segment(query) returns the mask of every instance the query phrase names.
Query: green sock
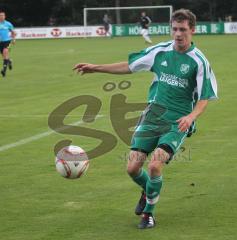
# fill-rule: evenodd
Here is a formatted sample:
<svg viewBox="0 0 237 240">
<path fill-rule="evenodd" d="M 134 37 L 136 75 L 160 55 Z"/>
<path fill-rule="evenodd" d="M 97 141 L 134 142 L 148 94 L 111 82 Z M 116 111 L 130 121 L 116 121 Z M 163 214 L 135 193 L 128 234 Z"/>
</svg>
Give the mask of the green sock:
<svg viewBox="0 0 237 240">
<path fill-rule="evenodd" d="M 146 205 L 144 211 L 144 212 L 151 213 L 152 213 L 155 207 L 155 205 L 158 201 L 160 192 L 162 185 L 162 176 L 157 176 L 153 177 L 149 177 L 146 186 L 146 199 L 147 197 Z"/>
<path fill-rule="evenodd" d="M 146 188 L 147 182 L 149 178 L 149 177 L 147 173 L 144 169 L 141 169 L 141 170 L 138 176 L 132 177 L 133 181 L 135 182 L 144 189 L 145 192 L 146 190 Z"/>
</svg>

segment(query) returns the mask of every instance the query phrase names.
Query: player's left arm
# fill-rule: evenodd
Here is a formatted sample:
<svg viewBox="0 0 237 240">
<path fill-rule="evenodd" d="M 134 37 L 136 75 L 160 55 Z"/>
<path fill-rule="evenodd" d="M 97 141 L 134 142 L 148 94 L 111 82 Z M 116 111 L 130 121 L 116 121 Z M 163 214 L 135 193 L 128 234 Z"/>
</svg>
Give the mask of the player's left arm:
<svg viewBox="0 0 237 240">
<path fill-rule="evenodd" d="M 14 45 L 15 41 L 16 33 L 14 30 L 14 27 L 9 21 L 8 24 L 8 28 L 11 34 L 12 41 L 11 41 Z"/>
<path fill-rule="evenodd" d="M 12 43 L 15 44 L 15 43 L 16 39 L 15 41 L 16 36 L 16 32 L 13 30 L 11 30 Z"/>
<path fill-rule="evenodd" d="M 206 58 L 202 58 L 206 61 L 203 61 L 203 65 L 199 65 L 197 73 L 197 79 L 196 77 L 197 85 L 198 100 L 196 104 L 196 105 L 191 113 L 177 120 L 179 129 L 182 133 L 188 130 L 191 125 L 204 111 L 207 106 L 208 102 L 208 100 L 212 100 L 217 99 L 217 85 L 215 76 L 209 63 Z"/>
<path fill-rule="evenodd" d="M 147 16 L 148 25 L 151 24 L 152 21 L 151 21 L 150 17 Z"/>
<path fill-rule="evenodd" d="M 181 132 L 185 132 L 186 130 L 190 128 L 191 124 L 204 112 L 208 104 L 208 100 L 199 100 L 196 104 L 196 105 L 191 113 L 186 116 L 182 117 L 177 120 L 178 124 L 179 124 L 178 127 Z"/>
</svg>

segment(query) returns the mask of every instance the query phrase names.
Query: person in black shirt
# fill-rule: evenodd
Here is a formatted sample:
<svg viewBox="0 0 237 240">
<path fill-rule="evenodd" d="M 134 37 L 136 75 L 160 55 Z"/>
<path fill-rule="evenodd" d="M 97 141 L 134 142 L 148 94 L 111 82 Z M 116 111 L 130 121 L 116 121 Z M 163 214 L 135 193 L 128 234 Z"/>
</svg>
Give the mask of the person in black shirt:
<svg viewBox="0 0 237 240">
<path fill-rule="evenodd" d="M 141 12 L 140 24 L 142 28 L 141 33 L 141 34 L 145 40 L 145 42 L 151 44 L 152 42 L 149 36 L 148 29 L 151 22 L 151 19 L 147 16 L 145 11 Z"/>
<path fill-rule="evenodd" d="M 112 37 L 111 30 L 111 21 L 108 15 L 109 14 L 104 14 L 103 19 L 103 24 L 105 31 L 105 36 L 109 36 Z"/>
</svg>

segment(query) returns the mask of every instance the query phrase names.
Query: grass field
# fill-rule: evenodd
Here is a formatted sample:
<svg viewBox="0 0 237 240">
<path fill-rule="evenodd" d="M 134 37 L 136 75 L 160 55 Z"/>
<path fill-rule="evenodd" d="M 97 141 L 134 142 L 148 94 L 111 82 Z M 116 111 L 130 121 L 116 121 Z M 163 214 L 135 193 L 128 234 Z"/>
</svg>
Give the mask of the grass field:
<svg viewBox="0 0 237 240">
<path fill-rule="evenodd" d="M 74 63 L 81 62 L 106 63 L 126 60 L 129 52 L 137 51 L 145 47 L 142 38 L 84 39 L 18 41 L 11 52 L 14 68 L 5 79 L 0 78 L 0 227 L 0 239 L 5 240 L 96 240 L 146 239 L 173 240 L 210 240 L 237 239 L 237 181 L 236 168 L 237 154 L 236 148 L 237 120 L 236 108 L 237 70 L 236 64 L 237 52 L 237 36 L 194 36 L 194 42 L 206 55 L 211 63 L 218 81 L 219 91 L 219 101 L 211 102 L 206 112 L 198 121 L 198 132 L 185 142 L 186 151 L 182 153 L 170 164 L 166 167 L 164 174 L 164 185 L 156 214 L 159 224 L 155 229 L 142 231 L 135 228 L 139 220 L 133 213 L 135 205 L 140 194 L 139 189 L 126 174 L 126 163 L 125 156 L 130 148 L 118 138 L 110 122 L 110 100 L 113 95 L 119 93 L 126 95 L 128 102 L 145 102 L 148 88 L 152 78 L 152 73 L 140 73 L 122 76 L 99 74 L 80 76 L 71 72 Z M 56 143 L 65 139 L 71 139 L 73 143 L 87 150 L 92 149 L 99 144 L 98 140 L 85 137 L 68 135 L 50 132 L 48 125 L 48 116 L 56 107 L 69 99 L 81 95 L 94 95 L 103 102 L 100 115 L 95 122 L 80 125 L 112 133 L 119 141 L 114 149 L 106 154 L 92 160 L 87 174 L 79 180 L 68 180 L 59 176 L 55 170 L 53 149 Z M 121 90 L 117 88 L 110 92 L 104 92 L 103 85 L 109 81 L 117 84 L 124 80 L 131 81 L 132 85 L 129 89 Z M 65 120 L 66 124 L 81 120 L 85 108 L 81 107 L 72 111 Z M 169 37 L 157 37 L 154 41 L 167 41 Z"/>
</svg>

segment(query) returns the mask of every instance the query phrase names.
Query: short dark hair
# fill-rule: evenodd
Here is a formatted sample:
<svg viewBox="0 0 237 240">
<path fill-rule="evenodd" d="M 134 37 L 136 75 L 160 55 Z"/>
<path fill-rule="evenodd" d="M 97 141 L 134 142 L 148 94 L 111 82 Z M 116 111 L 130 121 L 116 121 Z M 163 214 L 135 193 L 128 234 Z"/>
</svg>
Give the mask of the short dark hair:
<svg viewBox="0 0 237 240">
<path fill-rule="evenodd" d="M 0 9 L 0 13 L 4 13 L 5 15 L 5 11 Z"/>
<path fill-rule="evenodd" d="M 196 15 L 189 10 L 187 9 L 181 9 L 174 11 L 171 17 L 171 25 L 173 21 L 182 22 L 186 20 L 187 20 L 190 28 L 191 28 L 195 27 L 196 23 Z"/>
</svg>

